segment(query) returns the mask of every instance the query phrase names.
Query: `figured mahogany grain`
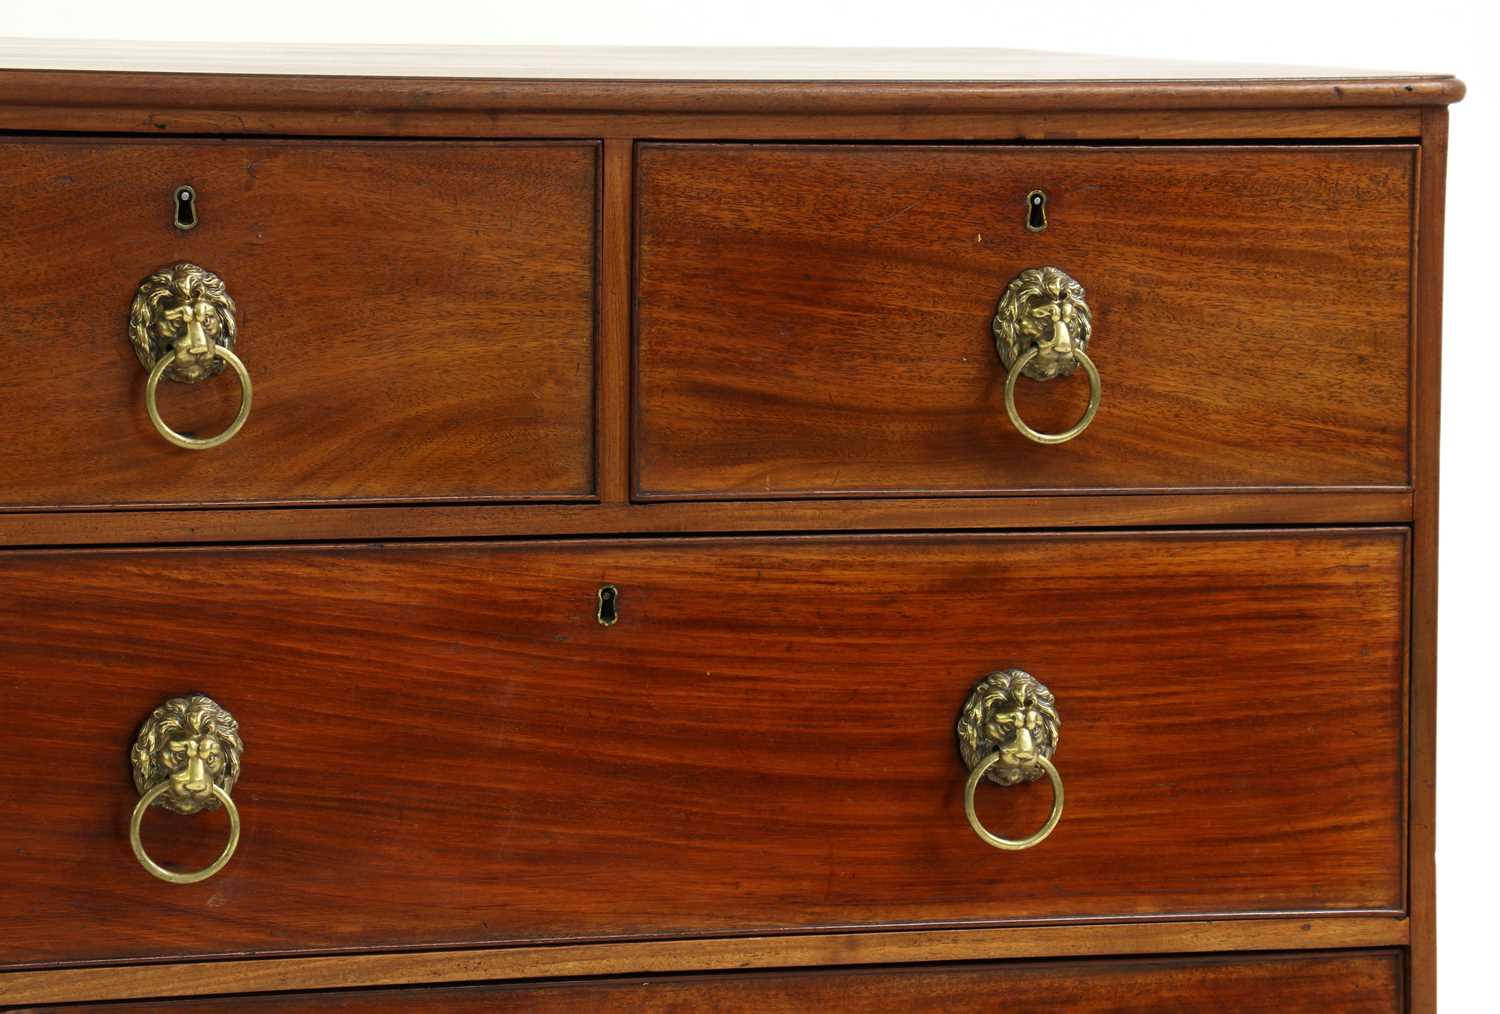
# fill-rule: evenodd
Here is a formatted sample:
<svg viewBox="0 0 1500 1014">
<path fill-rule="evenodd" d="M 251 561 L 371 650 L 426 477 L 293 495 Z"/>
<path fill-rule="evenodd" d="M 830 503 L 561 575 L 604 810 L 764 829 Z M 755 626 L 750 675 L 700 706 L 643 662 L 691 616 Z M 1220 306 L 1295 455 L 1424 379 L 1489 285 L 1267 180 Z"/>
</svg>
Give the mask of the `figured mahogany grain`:
<svg viewBox="0 0 1500 1014">
<path fill-rule="evenodd" d="M 8 408 L 0 448 L 0 506 L 36 508 L 114 504 L 580 499 L 593 494 L 596 144 L 545 144 L 9 140 L 0 143 L 7 168 L 0 185 L 8 225 L 0 239 L 6 326 L 0 333 L 0 350 L 11 365 L 0 378 L 0 402 Z M 254 407 L 244 430 L 222 448 L 192 453 L 168 445 L 150 426 L 143 403 L 145 376 L 126 337 L 127 312 L 139 282 L 155 268 L 188 259 L 220 274 L 239 307 L 239 352 L 254 380 Z M 229 374 L 206 383 L 161 385 L 162 414 L 182 432 L 215 433 L 231 419 L 240 393 Z M 183 182 L 197 188 L 200 225 L 186 234 L 173 227 L 171 194 Z"/>
<path fill-rule="evenodd" d="M 1044 998 L 1045 1008 L 1070 1012 L 1137 1012 L 1229 1010 L 1244 1014 L 1339 1011 L 1343 1014 L 1385 1014 L 1402 1010 L 1402 974 L 1400 954 L 1390 950 L 1317 954 L 1111 961 L 899 967 L 885 969 L 776 972 L 522 984 L 185 1000 L 164 1009 L 188 1011 L 325 1011 L 332 1012 L 409 1011 L 476 1012 L 500 1009 L 544 1012 L 664 1010 L 742 1012 L 829 1010 L 853 1012 L 869 1011 L 945 1012 L 1009 1004 L 1000 998 Z M 128 1003 L 82 1008 L 100 1011 L 157 1010 L 163 1006 Z M 1013 1004 L 1029 1010 L 1031 1001 Z"/>
<path fill-rule="evenodd" d="M 1006 148 L 644 144 L 638 152 L 636 473 L 639 495 L 650 498 L 1009 493 L 1043 490 L 1407 487 L 1409 475 L 1409 352 L 1415 147 L 1402 145 L 1353 147 Z M 1013 275 L 1041 264 L 1059 266 L 1083 283 L 1094 315 L 1092 355 L 1103 375 L 1103 404 L 1090 430 L 1064 447 L 1044 447 L 1024 439 L 1004 417 L 1002 368 L 989 330 L 997 299 Z M 1017 401 L 1033 427 L 1058 431 L 1077 419 L 1087 395 L 1082 373 L 1065 381 L 1021 384 Z M 1050 227 L 1040 234 L 1024 229 L 1025 194 L 1035 187 L 1049 193 Z"/>
<path fill-rule="evenodd" d="M 0 959 L 5 965 L 556 940 L 1272 912 L 1400 912 L 1404 905 L 1402 742 L 1406 535 L 1399 529 L 1273 533 L 756 538 L 539 544 L 9 552 L 0 557 L 0 608 L 20 621 L 0 629 L 0 712 L 25 717 L 0 738 L 0 811 L 26 815 L 0 828 Z M 165 695 L 209 692 L 242 721 L 245 771 L 235 792 L 245 823 L 239 854 L 216 878 L 187 888 L 154 881 L 132 859 L 124 833 L 134 797 L 124 755 L 138 722 Z M 988 850 L 965 825 L 953 721 L 973 681 L 1005 664 L 1027 667 L 1058 693 L 1065 733 L 1056 758 L 1069 790 L 1066 816 L 1044 846 L 1014 855 Z M 223 818 L 151 815 L 147 846 L 166 863 L 205 862 L 219 847 Z M 1000 833 L 1024 833 L 1049 807 L 1045 786 L 986 792 L 980 810 Z M 618 586 L 621 622 L 606 629 L 595 620 L 597 587 Z"/>
<path fill-rule="evenodd" d="M 1409 996 L 1415 1014 L 1431 1014 L 1437 1010 L 1436 867 L 1436 796 L 1438 563 L 1439 479 L 1443 249 L 1448 123 L 1447 110 L 1425 115 L 1420 174 L 1421 196 L 1417 257 L 1418 286 L 1414 361 L 1416 466 L 1413 523 L 1414 568 L 1412 581 L 1410 742 L 1411 746 L 1410 795 L 1411 912 L 1413 927 Z"/>
<path fill-rule="evenodd" d="M 309 509 L 264 507 L 213 511 L 149 510 L 0 513 L 0 545 L 73 545 L 440 538 L 751 532 L 870 531 L 995 528 L 1034 529 L 1058 528 L 1297 524 L 1405 523 L 1411 520 L 1410 492 L 1341 492 L 1285 491 L 1276 493 L 1241 493 L 979 498 L 848 499 L 836 501 L 702 501 L 557 505 L 370 506 Z M 623 483 L 628 462 L 618 457 L 601 459 L 601 474 Z"/>
<path fill-rule="evenodd" d="M 426 984 L 805 967 L 871 965 L 915 962 L 1266 951 L 1404 947 L 1408 942 L 1406 918 L 1367 915 L 1345 916 L 1026 925 L 1002 928 L 787 935 L 522 946 L 204 961 L 181 964 L 140 964 L 0 972 L 0 1002 L 35 1003 L 339 989 Z"/>
</svg>

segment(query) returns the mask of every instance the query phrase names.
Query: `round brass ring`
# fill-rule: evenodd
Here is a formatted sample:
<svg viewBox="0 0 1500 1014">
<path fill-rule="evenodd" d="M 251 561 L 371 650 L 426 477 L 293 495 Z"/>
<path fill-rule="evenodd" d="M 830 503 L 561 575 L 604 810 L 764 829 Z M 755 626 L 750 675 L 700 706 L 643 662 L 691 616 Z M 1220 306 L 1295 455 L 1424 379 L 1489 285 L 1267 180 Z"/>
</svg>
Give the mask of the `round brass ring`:
<svg viewBox="0 0 1500 1014">
<path fill-rule="evenodd" d="M 212 793 L 225 808 L 230 820 L 229 840 L 219 857 L 206 867 L 193 872 L 178 872 L 166 869 L 155 862 L 146 852 L 140 838 L 140 830 L 143 817 L 153 802 L 170 788 L 171 782 L 164 779 L 141 796 L 132 814 L 129 833 L 132 851 L 143 867 L 154 876 L 171 883 L 188 884 L 203 881 L 220 871 L 232 857 L 239 843 L 241 828 L 237 807 L 228 793 L 216 784 L 211 786 Z"/>
<path fill-rule="evenodd" d="M 247 369 L 238 356 L 228 349 L 216 344 L 212 348 L 213 354 L 227 362 L 238 376 L 242 392 L 239 410 L 229 427 L 217 435 L 209 438 L 188 437 L 172 429 L 161 417 L 156 402 L 157 387 L 166 371 L 176 361 L 177 352 L 170 352 L 155 362 L 146 384 L 145 395 L 148 414 L 157 431 L 171 444 L 185 449 L 200 450 L 216 447 L 226 442 L 238 433 L 248 418 L 252 402 L 252 383 Z"/>
<path fill-rule="evenodd" d="M 1084 351 L 1075 348 L 1072 353 L 1084 367 L 1090 387 L 1090 394 L 1088 404 L 1080 420 L 1067 430 L 1054 434 L 1042 433 L 1032 428 L 1022 420 L 1015 404 L 1014 393 L 1017 381 L 1025 369 L 1040 351 L 1039 347 L 1033 346 L 1011 365 L 1007 375 L 1004 392 L 1005 406 L 1008 416 L 1016 428 L 1029 439 L 1035 442 L 1048 445 L 1065 443 L 1079 436 L 1092 422 L 1099 407 L 1101 398 L 1101 377 L 1096 367 Z"/>
<path fill-rule="evenodd" d="M 1046 839 L 1058 824 L 1063 811 L 1064 795 L 1062 780 L 1055 766 L 1045 756 L 1037 755 L 1037 761 L 1048 774 L 1053 790 L 1054 799 L 1050 815 L 1041 829 L 1029 837 L 1018 840 L 1006 839 L 993 834 L 980 821 L 975 810 L 975 793 L 986 772 L 1000 760 L 1001 754 L 996 752 L 989 755 L 972 769 L 965 785 L 965 809 L 967 818 L 972 828 L 979 837 L 989 845 L 1002 850 L 1017 851 L 1031 848 Z"/>
</svg>

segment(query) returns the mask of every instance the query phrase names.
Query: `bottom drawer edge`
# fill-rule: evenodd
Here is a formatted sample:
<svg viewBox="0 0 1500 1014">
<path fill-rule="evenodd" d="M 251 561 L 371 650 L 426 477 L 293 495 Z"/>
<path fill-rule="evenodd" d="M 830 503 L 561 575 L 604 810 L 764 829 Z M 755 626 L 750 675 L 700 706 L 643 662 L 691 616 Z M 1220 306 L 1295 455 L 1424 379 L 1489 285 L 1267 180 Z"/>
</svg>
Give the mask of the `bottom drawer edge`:
<svg viewBox="0 0 1500 1014">
<path fill-rule="evenodd" d="M 932 931 L 911 931 L 494 948 L 423 952 L 211 961 L 26 971 L 0 974 L 0 1002 L 6 1005 L 119 1001 L 165 997 L 198 997 L 543 979 L 566 980 L 589 976 L 629 977 L 759 969 L 781 969 L 1014 959 L 1119 958 L 1130 956 L 1217 954 L 1232 952 L 1312 952 L 1380 947 L 1398 955 L 1409 939 L 1408 919 L 1372 916 L 1279 919 L 1242 919 Z"/>
</svg>

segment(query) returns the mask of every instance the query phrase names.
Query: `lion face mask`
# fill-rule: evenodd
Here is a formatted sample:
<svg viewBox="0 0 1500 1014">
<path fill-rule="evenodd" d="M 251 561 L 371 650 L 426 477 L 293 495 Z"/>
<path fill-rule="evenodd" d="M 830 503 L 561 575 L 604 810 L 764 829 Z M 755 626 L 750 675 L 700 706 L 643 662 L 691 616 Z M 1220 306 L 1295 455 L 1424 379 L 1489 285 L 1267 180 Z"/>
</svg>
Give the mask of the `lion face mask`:
<svg viewBox="0 0 1500 1014">
<path fill-rule="evenodd" d="M 960 751 L 971 769 L 989 754 L 998 752 L 1001 760 L 988 771 L 988 779 L 1004 786 L 1045 777 L 1045 771 L 1038 762 L 1038 756 L 1051 758 L 1060 737 L 1060 721 L 1052 692 L 1025 671 L 1011 669 L 992 673 L 976 688 L 958 723 Z"/>
<path fill-rule="evenodd" d="M 130 314 L 130 337 L 141 364 L 148 369 L 170 352 L 177 355 L 167 374 L 170 379 L 192 383 L 221 372 L 226 363 L 212 353 L 213 344 L 232 348 L 236 337 L 235 306 L 219 276 L 189 263 L 180 263 L 153 273 L 139 286 Z"/>
<path fill-rule="evenodd" d="M 215 783 L 228 794 L 238 778 L 243 747 L 236 720 L 209 697 L 196 695 L 171 699 L 156 709 L 142 725 L 131 754 L 135 785 L 142 794 L 165 779 L 172 785 L 154 804 L 184 815 L 217 808 L 220 804 L 211 791 Z"/>
</svg>

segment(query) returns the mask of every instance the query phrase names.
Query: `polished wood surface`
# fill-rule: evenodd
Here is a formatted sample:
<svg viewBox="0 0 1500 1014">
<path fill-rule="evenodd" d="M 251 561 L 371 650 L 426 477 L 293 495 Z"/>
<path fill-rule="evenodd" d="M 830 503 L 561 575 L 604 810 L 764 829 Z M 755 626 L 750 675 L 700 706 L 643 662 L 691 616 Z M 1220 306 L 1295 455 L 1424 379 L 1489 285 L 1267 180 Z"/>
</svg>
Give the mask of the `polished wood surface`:
<svg viewBox="0 0 1500 1014">
<path fill-rule="evenodd" d="M 362 81 L 356 95 L 343 88 L 324 88 L 288 101 L 279 85 L 260 79 L 215 85 L 216 78 L 194 78 L 191 91 L 179 83 L 164 87 L 158 75 L 102 75 L 102 82 L 73 72 L 26 72 L 26 86 L 7 95 L 8 76 L 0 71 L 0 130 L 54 131 L 61 110 L 71 131 L 151 135 L 271 135 L 315 137 L 368 137 L 375 122 L 382 137 L 424 139 L 432 137 L 518 139 L 600 137 L 629 142 L 635 138 L 817 140 L 996 141 L 1262 139 L 1418 138 L 1423 107 L 1294 108 L 1268 115 L 1264 111 L 1235 109 L 1142 109 L 1038 111 L 1025 101 L 1014 111 L 939 113 L 917 116 L 898 113 L 839 113 L 820 106 L 770 114 L 698 111 L 685 96 L 676 100 L 684 109 L 658 112 L 610 111 L 508 112 L 502 115 L 482 101 L 412 104 L 403 98 L 411 89 L 399 83 L 369 96 Z"/>
<path fill-rule="evenodd" d="M 1415 137 L 1420 131 L 1420 109 L 1461 99 L 1465 86 L 1450 76 L 1132 59 L 1002 50 L 802 50 L 458 47 L 177 46 L 46 40 L 0 40 L 0 76 L 0 129 L 165 133 L 481 137 L 970 139 Z"/>
<path fill-rule="evenodd" d="M 1429 1014 L 1437 1010 L 1436 868 L 1435 863 L 1436 826 L 1437 669 L 1439 472 L 1443 248 L 1448 121 L 1446 110 L 1425 115 L 1421 165 L 1420 228 L 1417 240 L 1417 321 L 1414 366 L 1416 456 L 1413 531 L 1414 562 L 1412 582 L 1410 740 L 1410 853 L 1412 857 L 1410 903 L 1414 930 L 1409 989 L 1412 1011 Z"/>
<path fill-rule="evenodd" d="M 410 1003 L 744 1006 L 974 1006 L 964 982 L 1032 982 L 1085 1011 L 1094 970 L 1102 1003 L 1165 1009 L 1388 1009 L 1435 1010 L 1434 808 L 1438 385 L 1446 110 L 1464 86 L 1446 75 L 1178 65 L 1012 52 L 153 48 L 0 41 L 7 268 L 6 338 L 19 368 L 0 387 L 11 420 L 0 453 L 0 560 L 0 709 L 13 718 L 0 742 L 0 1005 L 203 997 L 202 1006 Z M 162 694 L 215 691 L 247 721 L 246 844 L 220 877 L 185 889 L 153 882 L 128 855 L 126 749 L 137 722 Z M 237 300 L 258 395 L 237 468 L 153 443 L 122 322 L 144 272 L 183 257 L 224 272 Z M 952 714 L 972 678 L 1025 654 L 1062 695 L 1068 810 L 1054 839 L 1020 857 L 986 850 L 963 825 Z M 1099 423 L 1061 457 L 1010 445 L 987 326 L 995 298 L 1028 249 L 1065 256 L 1094 301 L 1106 397 Z M 677 361 L 725 363 L 704 385 L 736 398 L 678 389 L 670 458 L 638 430 L 648 391 L 636 359 L 662 331 L 636 333 L 637 273 L 656 287 L 641 324 L 671 316 Z M 1072 141 L 1070 190 L 1043 236 L 1021 235 L 1004 172 L 967 168 L 969 158 L 1054 171 Z M 182 821 L 154 812 L 147 833 L 163 857 L 193 862 L 216 851 L 222 816 Z M 996 823 L 1040 819 L 1047 790 L 1039 785 L 981 801 Z M 198 232 L 176 235 L 164 194 L 184 180 L 209 196 Z M 169 418 L 221 420 L 234 402 L 229 381 L 174 401 Z M 1021 391 L 1028 418 L 1081 407 L 1081 384 Z M 698 253 L 701 279 L 639 260 L 654 237 Z M 1174 375 L 1160 363 L 1205 328 L 1226 344 Z M 902 170 L 809 173 L 797 163 L 861 153 Z M 594 590 L 606 579 L 625 589 L 619 627 L 593 623 Z M 674 166 L 656 204 L 636 159 Z M 1211 304 L 1169 282 L 1209 271 Z M 1343 531 L 1214 531 L 1239 526 L 1367 526 Z M 961 966 L 822 972 L 812 969 L 935 962 Z M 792 306 L 807 328 L 756 327 Z M 615 979 L 500 988 L 500 980 Z M 843 321 L 879 309 L 884 331 Z M 1111 433 L 1121 405 L 1150 406 Z M 483 989 L 396 992 L 417 982 Z"/>
<path fill-rule="evenodd" d="M 631 263 L 633 208 L 633 177 L 634 143 L 610 139 L 602 145 L 601 233 L 602 237 L 600 317 L 598 357 L 597 482 L 599 501 L 612 506 L 624 505 L 630 500 L 632 319 L 629 310 L 635 299 Z"/>
<path fill-rule="evenodd" d="M 989 929 L 897 931 L 534 946 L 194 962 L 190 965 L 134 965 L 0 972 L 0 1002 L 35 1003 L 310 990 L 512 979 L 553 979 L 586 976 L 920 962 L 1078 956 L 1107 956 L 1406 946 L 1408 925 L 1404 918 L 1365 916 L 1326 916 L 1317 918 L 1189 920 L 1086 924 L 1058 924 Z"/>
<path fill-rule="evenodd" d="M 1383 1014 L 1402 1010 L 1402 961 L 1394 950 L 1320 954 L 1024 964 L 1002 964 L 711 975 L 656 979 L 628 978 L 591 981 L 190 1000 L 168 1005 L 121 1004 L 86 1009 L 105 1011 L 316 1011 L 339 1012 L 406 1011 L 479 1012 L 500 1009 L 544 1012 L 665 1010 L 739 1012 L 834 1010 L 844 1012 L 940 1012 L 996 1006 L 1029 1009 L 1039 1006 L 1071 1013 L 1235 1010 L 1241 1014 L 1338 1011 L 1342 1014 Z"/>
<path fill-rule="evenodd" d="M 0 450 L 0 504 L 11 507 L 471 500 L 583 499 L 592 496 L 597 145 L 410 144 L 6 139 L 0 145 L 8 168 L 0 182 L 0 203 L 11 211 L 0 245 L 6 322 L 0 345 L 12 367 L 0 377 L 0 398 L 9 414 Z M 243 431 L 222 448 L 193 453 L 167 445 L 147 420 L 143 392 L 146 377 L 126 337 L 127 313 L 138 283 L 156 268 L 188 259 L 220 274 L 239 307 L 239 352 L 254 380 L 254 408 Z M 228 374 L 198 385 L 161 384 L 162 414 L 181 432 L 217 433 L 232 418 L 240 393 Z M 197 188 L 200 225 L 186 234 L 173 228 L 171 194 L 183 182 Z"/>
<path fill-rule="evenodd" d="M 648 144 L 639 149 L 636 476 L 640 495 L 657 498 L 994 493 L 1045 490 L 1404 487 L 1409 483 L 1409 356 L 1415 147 L 1021 148 L 851 147 Z M 1093 357 L 1103 376 L 1103 407 L 1085 435 L 1061 448 L 1032 444 L 1013 429 L 1002 408 L 1004 376 L 989 329 L 998 296 L 1022 268 L 1058 265 L 1084 284 L 1094 316 Z M 1041 430 L 1062 430 L 1081 413 L 1087 389 L 1081 375 L 1049 384 L 1022 383 L 1017 399 L 1027 420 Z M 1026 193 L 1037 186 L 1049 192 L 1050 227 L 1037 235 L 1023 228 Z"/>
<path fill-rule="evenodd" d="M 5 965 L 579 939 L 1244 913 L 1399 912 L 1404 908 L 1402 716 L 1406 534 L 1393 528 L 1293 533 L 662 540 L 612 543 L 6 553 L 0 605 L 25 621 L 1 632 L 0 709 L 28 717 L 0 741 L 0 810 L 27 815 L 0 832 L 0 911 L 8 912 Z M 133 796 L 122 757 L 138 721 L 165 695 L 209 692 L 242 721 L 246 770 L 237 789 L 245 835 L 231 866 L 200 886 L 166 886 L 140 871 L 124 839 Z M 1005 856 L 984 847 L 965 824 L 953 721 L 972 683 L 994 667 L 1025 666 L 1057 692 L 1067 734 L 1056 756 L 1069 791 L 1065 820 L 1042 848 Z M 185 865 L 212 857 L 223 835 L 221 814 L 190 821 L 154 813 L 145 840 L 160 861 Z M 985 792 L 980 811 L 999 833 L 1026 832 L 1049 808 L 1045 786 Z M 606 581 L 620 588 L 620 623 L 597 623 L 595 590 Z M 212 920 L 213 934 L 182 934 L 182 921 Z M 62 731 L 78 747 L 60 764 L 55 744 Z"/>
<path fill-rule="evenodd" d="M 1066 497 L 863 499 L 808 501 L 721 501 L 622 503 L 594 505 L 325 507 L 315 511 L 297 508 L 256 508 L 203 512 L 182 510 L 0 513 L 0 545 L 258 542 L 575 535 L 661 534 L 1000 528 L 1005 529 L 1294 524 L 1403 523 L 1411 521 L 1410 492 L 1369 493 L 1285 491 L 1276 493 L 1074 495 Z M 628 458 L 603 456 L 601 494 L 621 496 Z"/>
</svg>

